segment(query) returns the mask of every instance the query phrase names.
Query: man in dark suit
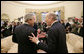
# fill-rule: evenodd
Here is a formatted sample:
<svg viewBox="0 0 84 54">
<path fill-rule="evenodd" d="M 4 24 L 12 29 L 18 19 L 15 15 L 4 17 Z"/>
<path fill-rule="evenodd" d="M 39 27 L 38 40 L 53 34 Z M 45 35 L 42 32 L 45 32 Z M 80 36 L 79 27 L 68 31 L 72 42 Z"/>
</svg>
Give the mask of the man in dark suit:
<svg viewBox="0 0 84 54">
<path fill-rule="evenodd" d="M 10 26 L 11 33 L 13 34 L 14 31 L 16 26 L 17 26 L 16 22 L 15 23 L 14 20 Z"/>
<path fill-rule="evenodd" d="M 30 40 L 36 44 L 37 44 L 39 48 L 47 52 L 48 53 L 68 53 L 66 42 L 66 33 L 64 28 L 62 24 L 61 24 L 57 21 L 56 16 L 54 13 L 48 13 L 46 17 L 46 22 L 48 26 L 52 26 L 51 27 L 47 32 L 48 36 L 47 40 L 47 44 L 45 44 L 39 41 L 37 36 L 36 38 L 34 34 L 33 35 L 32 33 L 33 37 L 29 36 Z"/>
<path fill-rule="evenodd" d="M 33 29 L 34 23 L 34 17 L 32 13 L 28 13 L 30 14 L 25 15 L 24 20 L 25 18 L 25 23 L 16 27 L 14 31 L 12 39 L 13 41 L 14 42 L 18 44 L 18 53 L 36 53 L 37 47 L 36 49 L 36 45 L 29 40 L 28 36 L 31 36 L 31 33 L 37 34 L 34 32 L 36 32 L 34 28 Z"/>
</svg>

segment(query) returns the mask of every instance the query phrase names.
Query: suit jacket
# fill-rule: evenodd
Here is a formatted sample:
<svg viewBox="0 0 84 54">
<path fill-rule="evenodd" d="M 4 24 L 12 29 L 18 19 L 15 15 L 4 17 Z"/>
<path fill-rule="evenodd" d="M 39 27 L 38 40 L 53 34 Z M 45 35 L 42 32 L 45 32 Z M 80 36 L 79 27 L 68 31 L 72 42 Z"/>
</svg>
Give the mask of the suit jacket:
<svg viewBox="0 0 84 54">
<path fill-rule="evenodd" d="M 66 33 L 64 28 L 63 25 L 57 22 L 55 22 L 48 31 L 47 34 L 48 34 L 47 43 L 48 44 L 46 44 L 39 42 L 38 45 L 39 48 L 49 53 L 68 53 L 66 42 Z"/>
<path fill-rule="evenodd" d="M 37 23 L 34 23 L 34 24 L 33 28 L 37 30 Z"/>
<path fill-rule="evenodd" d="M 12 29 L 14 31 L 16 26 L 15 24 L 13 28 L 11 24 L 10 26 L 10 30 L 12 33 Z"/>
<path fill-rule="evenodd" d="M 65 23 L 63 23 L 62 24 L 65 28 Z"/>
<path fill-rule="evenodd" d="M 37 47 L 36 49 L 36 45 L 29 40 L 28 36 L 32 36 L 31 33 L 34 33 L 36 35 L 34 28 L 30 26 L 27 24 L 22 24 L 24 25 L 17 26 L 14 31 L 12 40 L 14 41 L 12 42 L 18 43 L 18 53 L 36 53 Z"/>
</svg>

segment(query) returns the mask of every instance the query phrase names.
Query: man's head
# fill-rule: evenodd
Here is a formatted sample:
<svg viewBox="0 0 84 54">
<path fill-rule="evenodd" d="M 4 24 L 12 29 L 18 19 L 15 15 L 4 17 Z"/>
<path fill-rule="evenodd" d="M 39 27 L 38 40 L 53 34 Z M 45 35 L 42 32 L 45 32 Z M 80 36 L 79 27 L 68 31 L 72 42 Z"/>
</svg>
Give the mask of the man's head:
<svg viewBox="0 0 84 54">
<path fill-rule="evenodd" d="M 48 26 L 52 26 L 51 25 L 57 18 L 56 19 L 56 14 L 52 13 L 48 13 L 46 16 L 46 20 L 45 20 Z"/>
<path fill-rule="evenodd" d="M 30 13 L 26 14 L 24 18 L 25 19 L 25 23 L 26 21 L 30 26 L 34 26 L 35 18 L 33 13 Z"/>
</svg>

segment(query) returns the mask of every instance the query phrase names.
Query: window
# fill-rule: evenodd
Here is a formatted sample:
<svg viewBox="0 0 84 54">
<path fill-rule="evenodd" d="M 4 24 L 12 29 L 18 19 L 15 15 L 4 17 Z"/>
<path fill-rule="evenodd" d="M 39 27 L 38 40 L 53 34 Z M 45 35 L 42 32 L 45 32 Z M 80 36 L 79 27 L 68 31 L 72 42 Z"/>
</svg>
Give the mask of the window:
<svg viewBox="0 0 84 54">
<path fill-rule="evenodd" d="M 45 22 L 45 19 L 47 12 L 42 12 L 42 22 Z"/>
</svg>

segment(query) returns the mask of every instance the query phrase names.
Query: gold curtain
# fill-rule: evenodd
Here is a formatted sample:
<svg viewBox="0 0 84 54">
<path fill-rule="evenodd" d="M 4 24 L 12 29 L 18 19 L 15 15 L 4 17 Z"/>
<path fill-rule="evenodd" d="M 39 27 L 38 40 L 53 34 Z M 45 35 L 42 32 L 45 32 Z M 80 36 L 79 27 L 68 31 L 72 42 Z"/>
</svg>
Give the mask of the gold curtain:
<svg viewBox="0 0 84 54">
<path fill-rule="evenodd" d="M 64 13 L 64 6 L 60 7 L 53 8 L 45 9 L 26 9 L 25 12 L 26 14 L 30 12 L 36 12 L 36 17 L 40 23 L 42 21 L 41 18 L 42 18 L 41 15 L 42 12 L 52 12 L 60 10 L 61 12 L 61 19 L 64 19 L 65 18 Z M 37 21 L 37 20 L 36 19 L 36 21 Z"/>
<path fill-rule="evenodd" d="M 4 12 L 1 16 L 1 20 L 6 21 L 10 21 L 9 15 L 5 13 Z"/>
</svg>

